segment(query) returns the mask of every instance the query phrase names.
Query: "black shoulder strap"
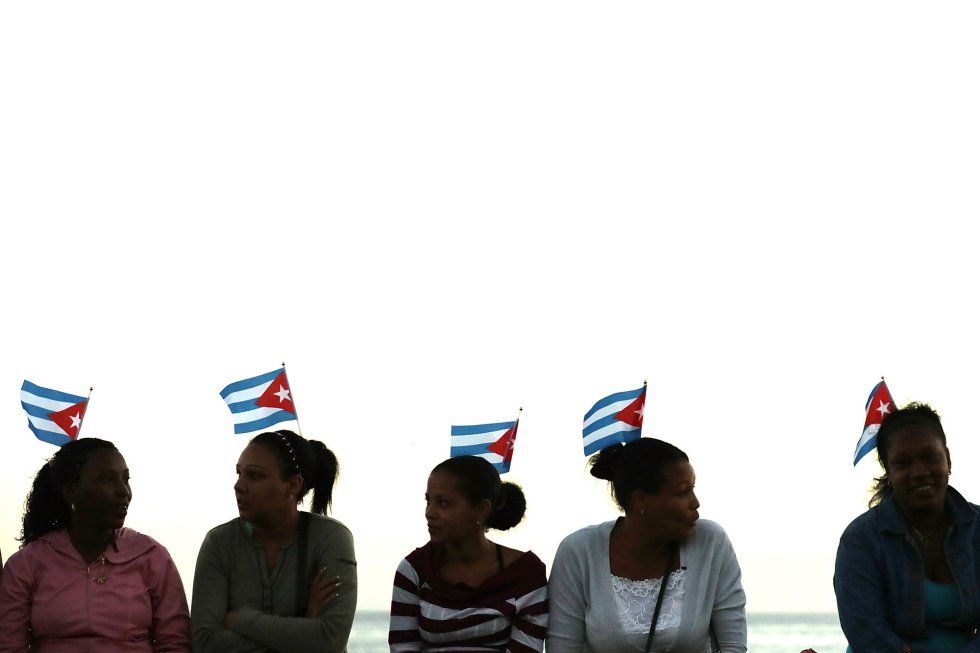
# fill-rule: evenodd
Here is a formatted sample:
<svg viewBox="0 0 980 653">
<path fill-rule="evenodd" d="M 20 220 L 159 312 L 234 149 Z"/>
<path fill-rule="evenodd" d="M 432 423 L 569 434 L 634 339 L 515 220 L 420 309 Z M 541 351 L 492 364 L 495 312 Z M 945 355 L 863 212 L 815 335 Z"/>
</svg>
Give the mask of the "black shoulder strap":
<svg viewBox="0 0 980 653">
<path fill-rule="evenodd" d="M 504 567 L 504 562 L 502 548 L 500 544 L 496 544 L 496 555 L 498 563 L 499 571 L 503 573 Z"/>
<path fill-rule="evenodd" d="M 309 574 L 307 570 L 308 564 L 308 535 L 310 519 L 310 513 L 300 510 L 297 537 L 297 546 L 296 597 L 296 616 L 305 616 L 309 595 Z"/>
<path fill-rule="evenodd" d="M 661 584 L 658 595 L 645 648 L 645 653 L 650 653 L 655 629 L 661 609 L 666 587 L 668 582 L 668 576 L 671 569 L 674 556 L 677 549 L 676 545 L 671 545 L 668 554 L 667 564 L 663 575 L 661 579 Z"/>
</svg>

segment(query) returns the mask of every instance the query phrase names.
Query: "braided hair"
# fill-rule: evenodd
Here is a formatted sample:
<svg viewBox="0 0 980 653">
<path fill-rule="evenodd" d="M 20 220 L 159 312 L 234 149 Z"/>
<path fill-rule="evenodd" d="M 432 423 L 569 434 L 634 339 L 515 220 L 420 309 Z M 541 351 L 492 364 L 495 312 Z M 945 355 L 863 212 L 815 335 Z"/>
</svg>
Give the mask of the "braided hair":
<svg viewBox="0 0 980 653">
<path fill-rule="evenodd" d="M 296 474 L 302 476 L 302 486 L 296 497 L 297 504 L 312 490 L 311 512 L 325 516 L 332 502 L 332 491 L 339 472 L 338 459 L 325 444 L 317 440 L 308 440 L 289 430 L 280 430 L 258 434 L 249 442 L 264 444 L 274 455 L 278 463 L 282 480 L 287 480 Z"/>
<path fill-rule="evenodd" d="M 49 532 L 69 527 L 71 518 L 71 510 L 68 502 L 62 494 L 62 489 L 78 481 L 82 470 L 92 452 L 107 449 L 117 451 L 115 445 L 110 442 L 95 438 L 82 438 L 65 444 L 46 462 L 36 474 L 30 491 L 25 501 L 22 530 L 19 540 L 23 547 Z"/>
</svg>

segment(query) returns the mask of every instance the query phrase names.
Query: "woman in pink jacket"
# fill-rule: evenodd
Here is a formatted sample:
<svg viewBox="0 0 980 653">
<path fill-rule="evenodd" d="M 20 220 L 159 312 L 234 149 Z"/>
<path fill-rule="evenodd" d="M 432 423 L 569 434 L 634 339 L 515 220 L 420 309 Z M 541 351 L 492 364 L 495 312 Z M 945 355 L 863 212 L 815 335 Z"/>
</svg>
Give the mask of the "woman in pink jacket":
<svg viewBox="0 0 980 653">
<path fill-rule="evenodd" d="M 123 527 L 132 494 L 125 460 L 111 443 L 90 437 L 65 444 L 39 471 L 28 496 L 23 521 L 22 548 L 10 557 L 0 577 L 0 653 L 131 653 L 190 652 L 190 621 L 184 590 L 175 566 L 166 549 L 148 536 Z"/>
</svg>

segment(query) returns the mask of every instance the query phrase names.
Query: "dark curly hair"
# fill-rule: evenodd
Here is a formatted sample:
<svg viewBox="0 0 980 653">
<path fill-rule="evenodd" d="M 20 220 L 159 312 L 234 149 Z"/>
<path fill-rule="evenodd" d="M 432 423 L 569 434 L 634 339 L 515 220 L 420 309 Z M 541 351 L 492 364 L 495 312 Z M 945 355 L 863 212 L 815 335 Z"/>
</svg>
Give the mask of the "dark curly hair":
<svg viewBox="0 0 980 653">
<path fill-rule="evenodd" d="M 313 494 L 311 506 L 311 512 L 325 516 L 332 502 L 332 490 L 339 473 L 339 467 L 336 455 L 321 442 L 316 440 L 308 440 L 288 429 L 261 433 L 253 438 L 250 443 L 259 443 L 265 446 L 275 455 L 279 465 L 282 480 L 287 480 L 298 473 L 303 479 L 302 487 L 296 497 L 297 504 L 312 490 Z"/>
<path fill-rule="evenodd" d="M 939 415 L 932 407 L 925 403 L 912 402 L 894 412 L 886 414 L 876 435 L 876 446 L 878 459 L 883 471 L 882 475 L 874 479 L 872 490 L 872 495 L 869 501 L 869 508 L 879 503 L 891 494 L 893 490 L 888 474 L 887 461 L 889 448 L 894 434 L 905 428 L 912 426 L 923 427 L 934 431 L 940 440 L 946 453 L 949 462 L 949 454 L 946 438 Z"/>
<path fill-rule="evenodd" d="M 485 459 L 475 456 L 457 456 L 446 460 L 436 466 L 431 472 L 444 472 L 452 475 L 456 478 L 459 491 L 473 506 L 487 500 L 490 504 L 491 511 L 485 524 L 487 528 L 498 530 L 507 530 L 522 522 L 526 509 L 526 499 L 520 487 L 514 483 L 501 481 L 499 473 L 494 466 Z"/>
<path fill-rule="evenodd" d="M 687 454 L 675 446 L 661 440 L 652 438 L 641 438 L 625 444 L 617 444 L 604 448 L 590 459 L 590 475 L 610 482 L 613 497 L 620 508 L 625 511 L 628 507 L 630 497 L 635 490 L 639 489 L 651 494 L 658 494 L 662 486 L 665 468 L 674 463 L 689 461 Z"/>
<path fill-rule="evenodd" d="M 44 464 L 35 476 L 31 489 L 26 499 L 22 530 L 19 540 L 23 547 L 47 533 L 58 529 L 67 528 L 70 524 L 70 506 L 62 494 L 62 488 L 79 480 L 81 471 L 91 453 L 101 450 L 117 450 L 113 443 L 95 438 L 82 438 L 65 444 Z"/>
</svg>

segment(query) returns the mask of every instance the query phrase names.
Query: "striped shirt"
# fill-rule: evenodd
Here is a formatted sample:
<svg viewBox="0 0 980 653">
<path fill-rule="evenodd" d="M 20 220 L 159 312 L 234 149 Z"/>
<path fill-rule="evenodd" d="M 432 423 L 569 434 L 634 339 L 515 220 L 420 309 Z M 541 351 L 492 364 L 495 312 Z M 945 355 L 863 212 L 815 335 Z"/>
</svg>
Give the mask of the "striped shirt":
<svg viewBox="0 0 980 653">
<path fill-rule="evenodd" d="M 395 653 L 406 651 L 449 652 L 495 652 L 526 653 L 542 651 L 547 627 L 547 586 L 545 566 L 537 556 L 529 551 L 475 588 L 460 584 L 452 585 L 442 580 L 438 574 L 434 548 L 431 542 L 414 551 L 401 561 L 395 574 L 389 635 L 390 652 Z"/>
</svg>

